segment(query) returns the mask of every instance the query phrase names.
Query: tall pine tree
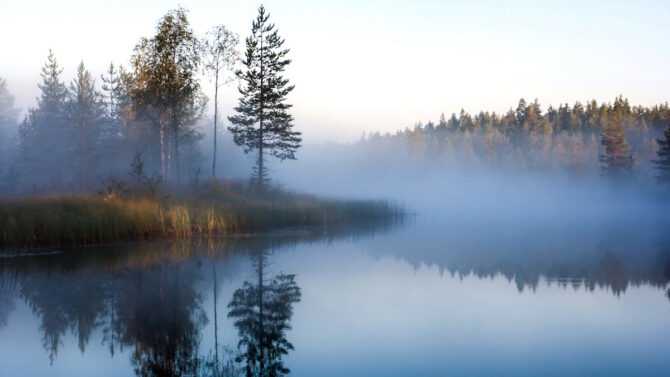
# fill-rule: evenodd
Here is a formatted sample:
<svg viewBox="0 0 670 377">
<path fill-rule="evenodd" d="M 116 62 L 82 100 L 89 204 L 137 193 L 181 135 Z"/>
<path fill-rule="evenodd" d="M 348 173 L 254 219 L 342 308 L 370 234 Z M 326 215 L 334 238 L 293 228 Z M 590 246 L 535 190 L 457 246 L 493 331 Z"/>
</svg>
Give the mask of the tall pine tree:
<svg viewBox="0 0 670 377">
<path fill-rule="evenodd" d="M 242 63 L 245 69 L 236 71 L 237 76 L 243 83 L 239 89 L 240 94 L 239 103 L 235 110 L 239 114 L 228 117 L 232 125 L 229 129 L 236 144 L 243 147 L 245 153 L 258 151 L 255 174 L 259 188 L 263 188 L 263 182 L 267 175 L 267 168 L 265 164 L 265 156 L 270 155 L 282 161 L 286 159 L 295 159 L 295 152 L 300 147 L 301 133 L 293 130 L 293 116 L 288 112 L 292 105 L 286 103 L 286 97 L 295 88 L 281 75 L 291 60 L 286 58 L 290 49 L 283 49 L 284 40 L 280 38 L 274 24 L 268 22 L 269 16 L 262 5 L 258 8 L 258 17 L 253 21 L 251 34 L 246 40 L 246 52 Z"/>
<path fill-rule="evenodd" d="M 624 133 L 624 126 L 620 119 L 615 115 L 603 129 L 601 135 L 601 143 L 604 147 L 604 153 L 599 156 L 603 175 L 613 178 L 620 178 L 629 177 L 633 175 L 635 168 L 635 161 L 630 152 L 630 148 L 626 140 Z"/>
<path fill-rule="evenodd" d="M 658 170 L 658 174 L 656 177 L 658 182 L 667 184 L 670 183 L 670 125 L 664 130 L 664 139 L 656 139 L 658 146 L 657 155 L 657 159 L 652 161 L 654 168 Z"/>
</svg>

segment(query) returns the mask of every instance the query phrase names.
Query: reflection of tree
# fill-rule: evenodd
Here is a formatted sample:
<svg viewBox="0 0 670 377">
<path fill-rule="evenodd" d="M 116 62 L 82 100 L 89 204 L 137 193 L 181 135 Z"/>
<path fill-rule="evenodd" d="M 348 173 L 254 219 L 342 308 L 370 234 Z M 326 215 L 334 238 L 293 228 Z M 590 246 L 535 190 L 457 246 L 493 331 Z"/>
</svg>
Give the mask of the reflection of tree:
<svg viewBox="0 0 670 377">
<path fill-rule="evenodd" d="M 212 271 L 214 331 L 214 350 L 209 352 L 207 356 L 203 358 L 200 366 L 199 377 L 221 377 L 225 376 L 229 377 L 242 375 L 240 365 L 236 363 L 233 350 L 226 346 L 221 349 L 222 353 L 220 358 L 218 335 L 218 307 L 217 303 L 218 299 L 217 281 L 217 264 L 214 258 L 215 245 L 208 241 L 208 250 L 212 253 L 211 257 Z"/>
<path fill-rule="evenodd" d="M 612 290 L 613 293 L 618 296 L 625 292 L 628 287 L 630 279 L 627 272 L 626 267 L 620 255 L 610 251 L 605 253 L 605 254 L 601 262 L 601 266 L 598 270 L 598 281 L 607 281 Z"/>
<path fill-rule="evenodd" d="M 623 294 L 630 288 L 647 284 L 666 291 L 670 280 L 670 235 L 658 241 L 629 236 L 626 232 L 587 235 L 589 237 L 556 236 L 552 227 L 534 232 L 532 237 L 528 237 L 529 232 L 508 232 L 506 228 L 490 237 L 481 237 L 480 232 L 471 230 L 471 224 L 457 225 L 437 237 L 433 229 L 408 232 L 372 240 L 367 249 L 373 257 L 397 256 L 417 269 L 423 266 L 436 266 L 441 272 L 462 277 L 470 275 L 484 279 L 500 276 L 515 284 L 520 292 L 526 289 L 534 290 L 542 283 L 555 284 L 562 287 L 571 286 L 574 290 L 582 288 L 591 291 L 598 289 L 607 289 L 617 296 Z"/>
<path fill-rule="evenodd" d="M 120 340 L 122 334 L 120 333 L 121 329 L 118 318 L 118 306 L 120 297 L 118 280 L 121 274 L 113 273 L 109 280 L 107 297 L 105 305 L 105 310 L 104 314 L 105 320 L 102 327 L 103 335 L 102 343 L 108 345 L 110 354 L 113 358 L 117 348 L 122 351 L 123 349 L 123 345 Z"/>
<path fill-rule="evenodd" d="M 100 279 L 86 274 L 80 274 L 75 277 L 68 277 L 59 274 L 36 277 L 22 284 L 21 293 L 34 313 L 40 317 L 42 321 L 40 328 L 43 334 L 42 342 L 45 349 L 49 354 L 50 361 L 53 362 L 62 344 L 62 337 L 68 329 L 72 329 L 78 336 L 80 351 L 84 352 L 92 331 L 96 326 L 102 307 L 103 287 Z"/>
<path fill-rule="evenodd" d="M 660 271 L 659 275 L 666 278 L 662 281 L 663 286 L 667 288 L 666 296 L 670 301 L 670 287 L 667 285 L 670 280 L 670 253 L 664 247 L 658 254 L 656 263 L 659 267 Z"/>
<path fill-rule="evenodd" d="M 218 317 L 217 298 L 218 294 L 217 289 L 216 263 L 213 257 L 211 262 L 212 266 L 213 284 L 213 298 L 214 320 L 214 332 L 215 344 L 214 351 L 215 349 L 214 372 L 215 376 L 218 376 L 219 360 L 218 332 Z"/>
<path fill-rule="evenodd" d="M 15 300 L 17 284 L 17 274 L 2 274 L 2 266 L 0 263 L 0 330 L 7 325 L 8 318 L 10 314 L 15 308 Z"/>
<path fill-rule="evenodd" d="M 143 376 L 182 376 L 197 375 L 199 361 L 197 352 L 200 340 L 200 329 L 208 322 L 201 305 L 201 296 L 194 288 L 199 269 L 188 264 L 183 266 L 164 263 L 147 270 L 133 271 L 121 281 L 122 286 L 118 306 L 118 322 L 121 327 L 121 340 L 123 344 L 135 346 L 131 360 L 137 374 Z"/>
<path fill-rule="evenodd" d="M 0 258 L 0 329 L 4 326 L 16 300 L 23 300 L 37 318 L 44 348 L 53 364 L 64 343 L 63 337 L 72 334 L 78 339 L 79 347 L 83 353 L 94 330 L 101 330 L 102 342 L 113 356 L 119 350 L 127 350 L 137 373 L 143 375 L 172 375 L 227 376 L 242 374 L 239 362 L 234 362 L 234 351 L 218 344 L 217 281 L 216 259 L 237 253 L 308 242 L 329 242 L 335 239 L 356 238 L 390 230 L 398 224 L 381 221 L 282 233 L 274 237 L 228 238 L 212 239 L 210 247 L 190 242 L 156 242 L 102 247 L 94 249 L 76 249 L 61 253 L 47 253 L 26 258 Z M 263 315 L 257 310 L 256 318 L 262 318 L 262 329 L 238 328 L 241 338 L 260 352 L 250 366 L 258 371 L 257 375 L 278 375 L 287 373 L 281 358 L 294 348 L 286 339 L 293 303 L 300 301 L 300 291 L 291 275 L 281 274 L 264 281 L 260 264 Z M 199 353 L 202 326 L 208 321 L 202 307 L 199 282 L 201 278 L 200 264 L 204 256 L 211 259 L 215 302 L 214 322 L 215 349 L 204 355 Z M 255 297 L 249 297 L 250 316 L 258 307 L 258 291 Z M 250 293 L 245 285 L 235 297 L 243 298 Z M 241 310 L 240 302 L 231 302 L 231 310 Z M 247 361 L 248 352 L 239 359 Z M 257 254 L 263 260 L 262 252 Z M 258 287 L 257 283 L 248 286 Z"/>
<path fill-rule="evenodd" d="M 0 329 L 7 325 L 7 320 L 9 315 L 15 308 L 15 301 L 13 293 L 8 289 L 4 289 L 0 288 Z"/>
<path fill-rule="evenodd" d="M 291 372 L 283 364 L 282 357 L 295 348 L 286 338 L 286 331 L 291 328 L 290 322 L 293 312 L 293 304 L 300 301 L 300 289 L 295 282 L 295 275 L 289 275 L 281 273 L 269 280 L 265 279 L 263 269 L 267 261 L 262 251 L 257 253 L 258 258 L 254 265 L 258 277 L 256 281 L 245 281 L 242 288 L 235 291 L 232 299 L 228 306 L 230 310 L 228 316 L 235 319 L 234 323 L 238 330 L 239 336 L 238 348 L 242 351 L 237 360 L 246 363 L 246 376 L 281 376 Z"/>
<path fill-rule="evenodd" d="M 158 375 L 195 375 L 200 361 L 198 350 L 201 327 L 207 322 L 196 287 L 200 275 L 197 261 L 171 262 L 163 258 L 150 260 L 142 259 L 142 263 L 121 268 L 112 267 L 96 268 L 95 258 L 82 258 L 89 263 L 73 263 L 66 257 L 60 259 L 51 259 L 42 266 L 16 265 L 18 271 L 34 270 L 21 279 L 15 292 L 22 297 L 39 320 L 43 346 L 53 363 L 63 344 L 63 338 L 69 331 L 78 338 L 80 350 L 84 352 L 92 332 L 98 328 L 102 330 L 102 342 L 107 345 L 112 356 L 116 350 L 128 347 L 132 348 L 131 360 L 138 374 L 145 376 Z M 0 283 L 8 277 L 0 270 Z"/>
</svg>

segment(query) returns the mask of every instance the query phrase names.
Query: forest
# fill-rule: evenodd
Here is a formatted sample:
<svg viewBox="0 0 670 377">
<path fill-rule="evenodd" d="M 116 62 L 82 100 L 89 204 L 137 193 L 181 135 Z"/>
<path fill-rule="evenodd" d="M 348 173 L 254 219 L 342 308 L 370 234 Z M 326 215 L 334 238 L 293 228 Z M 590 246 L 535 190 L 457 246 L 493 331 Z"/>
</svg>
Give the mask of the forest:
<svg viewBox="0 0 670 377">
<path fill-rule="evenodd" d="M 537 99 L 528 104 L 522 97 L 516 107 L 501 115 L 494 112 L 482 111 L 473 116 L 463 110 L 457 116 L 454 112 L 448 119 L 443 113 L 437 122 L 417 123 L 414 127 L 399 131 L 394 134 L 378 132 L 364 135 L 358 143 L 365 147 L 381 152 L 395 149 L 399 146 L 417 158 L 424 157 L 450 166 L 469 169 L 488 168 L 510 172 L 550 172 L 580 176 L 601 176 L 618 180 L 656 180 L 661 183 L 669 183 L 670 121 L 670 107 L 667 102 L 650 107 L 632 106 L 626 98 L 619 96 L 612 102 L 598 103 L 593 99 L 583 104 L 577 101 L 574 105 L 560 104 L 557 108 L 550 105 L 544 112 Z"/>
</svg>

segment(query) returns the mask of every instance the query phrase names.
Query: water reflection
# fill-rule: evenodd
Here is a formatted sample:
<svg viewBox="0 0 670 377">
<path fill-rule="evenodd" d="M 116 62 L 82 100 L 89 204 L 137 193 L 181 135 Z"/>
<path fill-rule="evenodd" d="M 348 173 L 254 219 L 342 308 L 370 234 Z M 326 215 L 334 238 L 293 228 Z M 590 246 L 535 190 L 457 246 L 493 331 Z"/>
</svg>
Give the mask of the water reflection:
<svg viewBox="0 0 670 377">
<path fill-rule="evenodd" d="M 538 224 L 534 226 L 528 225 L 520 229 L 515 224 L 487 223 L 475 225 L 466 221 L 462 224 L 448 223 L 429 224 L 425 222 L 392 234 L 368 246 L 370 254 L 378 258 L 394 255 L 418 269 L 422 266 L 437 266 L 441 272 L 459 276 L 473 275 L 483 279 L 490 279 L 500 275 L 515 283 L 519 292 L 529 289 L 535 291 L 540 283 L 544 281 L 564 287 L 582 288 L 591 291 L 597 288 L 606 288 L 617 296 L 623 294 L 630 286 L 650 285 L 657 288 L 667 288 L 670 281 L 670 235 L 664 232 L 667 226 L 630 225 L 621 229 L 609 226 L 599 227 L 578 222 L 569 226 Z M 670 298 L 670 288 L 666 292 Z"/>
<path fill-rule="evenodd" d="M 34 316 L 46 357 L 52 366 L 69 343 L 64 340 L 72 335 L 81 354 L 102 343 L 110 358 L 119 357 L 130 363 L 136 375 L 145 376 L 279 376 L 291 373 L 286 361 L 295 351 L 290 331 L 295 308 L 304 305 L 299 271 L 283 271 L 274 263 L 290 245 L 346 243 L 379 260 L 393 256 L 416 269 L 426 266 L 437 266 L 441 272 L 463 277 L 473 275 L 485 280 L 501 275 L 515 283 L 519 291 L 535 290 L 543 280 L 567 288 L 593 290 L 604 287 L 616 295 L 624 295 L 630 286 L 648 285 L 663 289 L 670 300 L 670 254 L 660 241 L 630 250 L 606 239 L 590 242 L 596 246 L 578 248 L 560 253 L 550 248 L 539 248 L 502 239 L 482 245 L 463 232 L 442 233 L 439 237 L 429 237 L 415 229 L 394 224 L 370 224 L 352 228 L 317 230 L 249 238 L 206 240 L 194 242 L 152 243 L 111 247 L 98 250 L 80 249 L 58 254 L 0 258 L 0 335 L 11 326 L 10 316 L 23 303 Z M 235 333 L 222 331 L 221 322 L 230 320 Z M 8 340 L 0 338 L 0 345 Z"/>
<path fill-rule="evenodd" d="M 198 366 L 197 355 L 200 328 L 208 321 L 201 307 L 201 296 L 194 286 L 200 275 L 199 264 L 189 261 L 179 263 L 167 260 L 159 260 L 149 264 L 129 264 L 121 268 L 112 266 L 108 269 L 86 264 L 74 266 L 50 258 L 42 263 L 31 266 L 20 266 L 32 271 L 21 280 L 16 293 L 30 308 L 35 316 L 41 320 L 39 329 L 42 334 L 42 344 L 52 364 L 63 345 L 62 339 L 69 330 L 78 337 L 78 346 L 82 353 L 86 350 L 92 331 L 98 327 L 104 333 L 103 340 L 113 357 L 116 349 L 133 348 L 131 361 L 138 375 L 149 376 L 184 375 L 195 375 Z M 47 270 L 37 272 L 41 267 Z"/>
<path fill-rule="evenodd" d="M 286 331 L 291 329 L 290 320 L 293 314 L 293 304 L 300 302 L 300 290 L 295 281 L 295 275 L 281 273 L 269 279 L 265 277 L 264 267 L 269 263 L 262 247 L 253 251 L 257 278 L 255 281 L 245 281 L 242 287 L 236 290 L 231 301 L 228 305 L 229 311 L 228 316 L 235 320 L 234 324 L 238 331 L 239 337 L 238 347 L 241 352 L 236 361 L 244 363 L 247 376 L 279 376 L 288 374 L 290 370 L 284 364 L 282 358 L 295 348 L 286 337 Z"/>
<path fill-rule="evenodd" d="M 287 337 L 294 304 L 300 300 L 300 289 L 293 274 L 280 273 L 268 278 L 263 270 L 273 249 L 301 242 L 329 242 L 344 238 L 355 238 L 386 231 L 395 225 L 388 223 L 369 223 L 354 228 L 348 227 L 308 230 L 246 238 L 209 240 L 194 242 L 151 243 L 102 248 L 98 250 L 82 249 L 24 257 L 7 255 L 0 258 L 0 329 L 7 324 L 7 319 L 15 309 L 15 299 L 23 300 L 37 320 L 42 345 L 52 366 L 64 346 L 63 338 L 70 334 L 76 336 L 81 354 L 86 352 L 92 333 L 99 329 L 102 343 L 112 357 L 127 350 L 135 374 L 142 376 L 278 376 L 290 373 L 281 358 L 294 348 Z M 246 281 L 230 298 L 228 317 L 234 319 L 239 336 L 238 348 L 220 347 L 218 340 L 218 314 L 217 270 L 223 260 L 225 273 L 227 259 L 246 255 L 255 267 L 254 279 Z M 203 305 L 203 293 L 211 289 L 213 296 L 214 344 L 211 350 L 201 350 L 202 329 L 211 321 Z"/>
</svg>

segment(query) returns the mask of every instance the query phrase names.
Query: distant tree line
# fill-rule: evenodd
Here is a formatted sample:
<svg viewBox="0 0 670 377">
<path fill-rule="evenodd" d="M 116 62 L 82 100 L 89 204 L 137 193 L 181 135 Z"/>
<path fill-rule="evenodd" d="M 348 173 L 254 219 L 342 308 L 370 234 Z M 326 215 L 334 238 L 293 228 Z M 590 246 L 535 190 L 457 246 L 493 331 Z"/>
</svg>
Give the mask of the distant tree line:
<svg viewBox="0 0 670 377">
<path fill-rule="evenodd" d="M 164 182 L 170 187 L 179 188 L 188 183 L 198 182 L 203 164 L 201 123 L 208 101 L 200 82 L 201 73 L 211 74 L 215 82 L 214 150 L 211 178 L 216 179 L 216 150 L 219 86 L 231 81 L 224 73 L 233 70 L 239 60 L 236 49 L 238 37 L 223 26 L 217 26 L 203 38 L 197 38 L 189 23 L 186 10 L 179 8 L 170 11 L 158 21 L 154 37 L 140 39 L 132 54 L 129 67 L 110 65 L 108 71 L 100 77 L 101 87 L 82 61 L 78 68 L 76 76 L 68 86 L 62 79 L 63 70 L 51 50 L 42 69 L 36 108 L 29 109 L 22 122 L 16 126 L 18 112 L 4 80 L 0 79 L 0 131 L 8 134 L 0 134 L 0 191 L 17 193 L 48 191 L 90 191 L 100 188 L 106 181 L 124 179 L 131 175 L 130 183 L 136 184 Z M 258 153 L 258 178 L 266 174 L 263 164 L 266 154 L 282 159 L 293 159 L 300 142 L 299 133 L 294 131 L 286 95 L 294 88 L 279 74 L 289 62 L 285 57 L 289 50 L 281 48 L 283 41 L 268 21 L 269 16 L 261 5 L 258 18 L 253 23 L 252 34 L 247 40 L 247 51 L 241 68 L 235 74 L 241 81 L 238 115 L 230 117 L 235 142 L 249 152 Z M 16 130 L 16 135 L 11 135 L 4 130 Z"/>
<path fill-rule="evenodd" d="M 580 174 L 601 174 L 606 177 L 627 178 L 642 176 L 656 177 L 659 181 L 668 182 L 670 178 L 670 107 L 667 103 L 647 107 L 630 105 L 627 99 L 620 96 L 611 103 L 597 103 L 594 99 L 584 105 L 578 101 L 572 106 L 563 103 L 557 108 L 550 106 L 543 112 L 537 100 L 529 104 L 522 98 L 516 107 L 503 114 L 482 111 L 473 116 L 462 109 L 459 115 L 452 114 L 448 119 L 443 113 L 438 122 L 417 123 L 414 128 L 386 134 L 374 133 L 363 137 L 360 142 L 373 150 L 393 152 L 399 143 L 415 155 L 435 159 L 443 158 L 467 167 L 485 167 L 516 171 L 559 171 Z"/>
</svg>

